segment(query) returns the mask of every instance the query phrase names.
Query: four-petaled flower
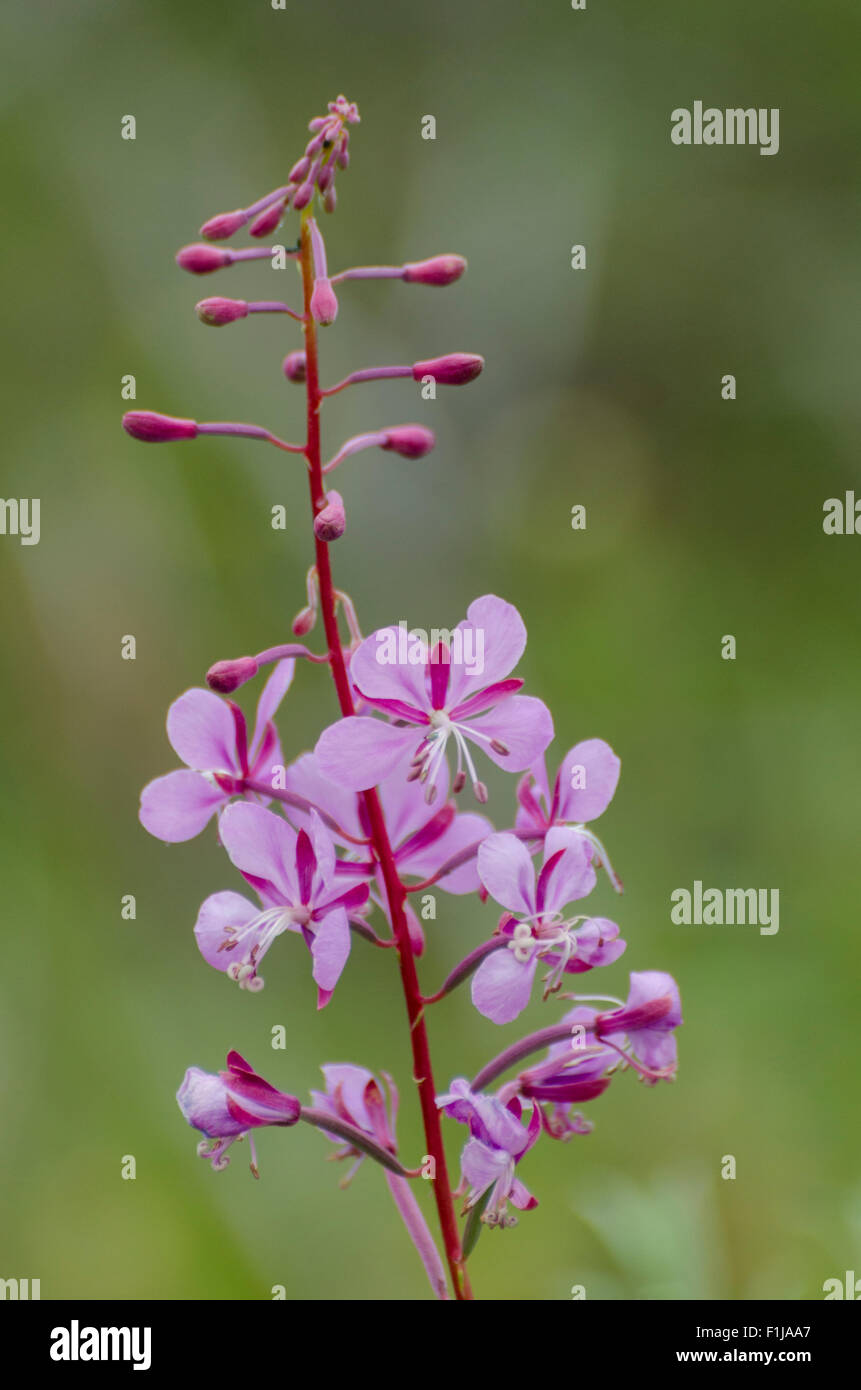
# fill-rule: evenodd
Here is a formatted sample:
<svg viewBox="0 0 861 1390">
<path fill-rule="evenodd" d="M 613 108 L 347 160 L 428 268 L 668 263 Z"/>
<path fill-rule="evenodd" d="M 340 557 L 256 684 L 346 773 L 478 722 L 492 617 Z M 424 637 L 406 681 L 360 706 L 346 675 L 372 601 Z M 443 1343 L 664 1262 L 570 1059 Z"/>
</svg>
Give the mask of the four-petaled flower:
<svg viewBox="0 0 861 1390">
<path fill-rule="evenodd" d="M 363 641 L 352 657 L 350 675 L 363 702 L 388 716 L 392 723 L 364 715 L 347 717 L 324 731 L 315 749 L 324 775 L 358 791 L 375 786 L 396 768 L 406 754 L 411 754 L 411 776 L 423 782 L 429 802 L 434 800 L 449 741 L 455 744 L 457 759 L 453 789 L 457 793 L 470 777 L 477 800 L 486 801 L 487 792 L 476 771 L 469 744 L 476 744 L 494 763 L 508 771 L 524 771 L 544 751 L 554 735 L 551 715 L 541 700 L 517 694 L 524 682 L 510 676 L 526 645 L 526 629 L 515 607 L 489 594 L 472 602 L 464 619 L 445 641 L 430 642 L 425 636 L 394 628 L 380 630 Z"/>
<path fill-rule="evenodd" d="M 545 833 L 544 863 L 539 875 L 524 843 L 507 831 L 489 836 L 478 849 L 479 878 L 491 896 L 513 916 L 504 917 L 498 930 L 507 939 L 506 946 L 485 956 L 472 980 L 472 1001 L 481 1014 L 500 1024 L 512 1021 L 527 1006 L 539 960 L 546 960 L 551 967 L 545 993 L 556 992 L 565 973 L 578 973 L 616 961 L 626 948 L 616 924 L 604 918 L 584 916 L 566 919 L 566 905 L 588 896 L 595 884 L 590 844 L 574 830 L 556 826 Z"/>
<path fill-rule="evenodd" d="M 259 991 L 263 983 L 257 969 L 273 941 L 286 930 L 301 934 L 313 957 L 313 977 L 318 986 L 318 1009 L 328 1003 L 349 954 L 351 945 L 349 916 L 365 904 L 369 891 L 366 883 L 344 885 L 340 880 L 333 841 L 317 813 L 312 813 L 308 829 L 297 832 L 283 818 L 259 806 L 241 802 L 230 806 L 221 814 L 221 838 L 231 860 L 262 899 L 262 911 L 237 892 L 227 891 L 213 894 L 202 904 L 195 928 L 197 943 L 206 961 L 248 990 Z"/>
<path fill-rule="evenodd" d="M 265 802 L 265 796 L 248 788 L 250 782 L 269 782 L 272 767 L 283 763 L 277 732 L 272 721 L 293 678 L 295 662 L 291 657 L 278 663 L 266 683 L 258 703 L 254 733 L 249 747 L 245 717 L 238 705 L 202 688 L 190 688 L 171 705 L 167 718 L 167 731 L 172 747 L 189 770 L 176 770 L 149 783 L 141 793 L 140 819 L 145 828 L 157 838 L 172 843 L 189 840 L 201 832 L 214 814 L 237 796 Z"/>
</svg>

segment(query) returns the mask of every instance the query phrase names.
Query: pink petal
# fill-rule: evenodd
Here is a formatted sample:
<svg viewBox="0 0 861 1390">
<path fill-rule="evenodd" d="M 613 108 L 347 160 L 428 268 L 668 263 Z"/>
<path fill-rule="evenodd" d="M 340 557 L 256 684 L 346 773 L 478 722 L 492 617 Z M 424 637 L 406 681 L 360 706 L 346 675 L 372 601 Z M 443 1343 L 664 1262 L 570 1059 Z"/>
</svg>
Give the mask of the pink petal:
<svg viewBox="0 0 861 1390">
<path fill-rule="evenodd" d="M 531 1210 L 538 1206 L 538 1200 L 530 1193 L 521 1180 L 515 1177 L 512 1181 L 509 1196 L 513 1205 L 520 1210 Z"/>
<path fill-rule="evenodd" d="M 349 923 L 345 910 L 338 908 L 328 914 L 317 925 L 311 948 L 314 963 L 312 973 L 315 982 L 329 995 L 334 990 L 350 952 L 351 943 Z"/>
<path fill-rule="evenodd" d="M 204 959 L 217 970 L 225 972 L 234 961 L 243 959 L 247 952 L 238 947 L 232 951 L 220 949 L 225 941 L 225 928 L 229 926 L 242 928 L 258 914 L 258 909 L 243 896 L 231 891 L 222 891 L 209 896 L 201 905 L 194 931 L 198 946 Z"/>
<path fill-rule="evenodd" d="M 176 753 L 187 766 L 198 771 L 219 771 L 236 774 L 239 770 L 236 754 L 236 734 L 233 716 L 227 704 L 211 691 L 200 688 L 194 688 L 187 691 L 170 706 L 167 718 L 168 737 Z"/>
<path fill-rule="evenodd" d="M 478 747 L 496 764 L 507 771 L 521 771 L 529 767 L 546 748 L 552 739 L 554 732 L 550 712 L 541 700 L 531 696 L 511 695 L 491 712 L 465 723 L 461 731 L 469 738 L 480 732 L 482 739 L 474 739 Z M 496 739 L 508 749 L 507 754 L 499 754 L 489 744 L 488 739 Z"/>
<path fill-rule="evenodd" d="M 317 812 L 312 810 L 308 830 L 316 862 L 316 875 L 313 890 L 317 898 L 330 885 L 335 875 L 336 856 L 333 840 Z"/>
<path fill-rule="evenodd" d="M 327 1096 L 331 1101 L 335 1096 L 336 1090 L 340 1087 L 340 1100 L 354 1124 L 359 1128 L 371 1131 L 372 1127 L 365 1102 L 365 1091 L 369 1081 L 374 1081 L 372 1073 L 364 1068 L 351 1064 L 328 1064 L 320 1067 L 325 1079 Z"/>
<path fill-rule="evenodd" d="M 527 964 L 522 964 L 515 959 L 513 952 L 503 948 L 487 956 L 482 962 L 472 979 L 471 996 L 473 1004 L 481 1014 L 497 1024 L 508 1023 L 517 1017 L 528 1005 L 537 964 L 537 957 Z"/>
<path fill-rule="evenodd" d="M 219 806 L 225 805 L 229 798 L 221 789 L 211 784 L 197 772 L 182 770 L 168 774 L 149 783 L 141 793 L 139 817 L 145 828 L 154 836 L 169 843 L 178 843 L 192 839 L 203 830 Z"/>
<path fill-rule="evenodd" d="M 350 664 L 350 676 L 357 688 L 369 698 L 404 702 L 418 711 L 427 711 L 430 707 L 425 672 L 427 653 L 421 663 L 400 663 L 386 659 L 391 651 L 396 657 L 402 647 L 408 649 L 414 645 L 408 634 L 402 633 L 396 628 L 390 627 L 376 631 L 364 640 L 352 656 Z"/>
<path fill-rule="evenodd" d="M 558 805 L 555 809 L 554 819 L 567 822 L 584 823 L 595 819 L 605 811 L 615 792 L 620 774 L 620 761 L 608 744 L 599 738 L 579 742 L 566 755 L 560 767 L 557 780 Z M 578 775 L 578 782 L 585 782 L 585 786 L 572 787 L 572 772 L 575 767 L 584 769 Z"/>
<path fill-rule="evenodd" d="M 352 716 L 343 719 L 323 731 L 315 750 L 320 769 L 325 776 L 345 787 L 356 791 L 369 789 L 387 777 L 406 753 L 417 748 L 422 736 L 415 728 L 397 728 L 378 719 L 365 716 Z"/>
<path fill-rule="evenodd" d="M 474 1138 L 467 1142 L 461 1155 L 461 1167 L 463 1175 L 476 1197 L 488 1189 L 491 1185 L 511 1172 L 513 1165 L 512 1157 L 502 1150 L 493 1148 Z"/>
<path fill-rule="evenodd" d="M 472 845 L 478 845 L 493 833 L 493 827 L 485 817 L 474 813 L 462 813 L 457 815 L 449 828 L 434 844 L 399 861 L 399 867 L 403 873 L 414 875 L 421 879 L 431 877 L 444 863 Z M 438 887 L 455 895 L 479 891 L 479 880 L 476 855 L 438 881 Z"/>
<path fill-rule="evenodd" d="M 288 658 L 277 662 L 262 691 L 258 702 L 255 727 L 252 741 L 250 761 L 254 764 L 259 746 L 267 724 L 272 721 L 293 679 L 295 671 L 295 658 Z"/>
<path fill-rule="evenodd" d="M 475 600 L 469 607 L 466 620 L 457 625 L 462 630 L 472 626 L 483 642 L 483 653 L 478 645 L 465 648 L 473 656 L 482 655 L 481 671 L 472 674 L 468 672 L 465 663 L 452 665 L 448 700 L 450 706 L 507 677 L 516 666 L 525 648 L 527 639 L 526 629 L 518 610 L 512 605 L 494 595 L 486 595 Z"/>
<path fill-rule="evenodd" d="M 357 836 L 361 835 L 362 831 L 357 794 L 325 777 L 314 754 L 306 753 L 286 768 L 285 789 L 305 798 L 330 816 L 348 833 Z M 308 826 L 309 813 L 286 806 L 286 815 L 296 826 Z"/>
<path fill-rule="evenodd" d="M 243 872 L 271 883 L 280 895 L 285 904 L 299 905 L 299 893 L 296 872 L 296 833 L 283 818 L 270 811 L 247 802 L 237 802 L 228 807 L 222 815 L 220 825 L 221 839 L 233 864 Z"/>
<path fill-rule="evenodd" d="M 536 909 L 535 896 L 535 869 L 531 856 L 523 843 L 509 831 L 488 835 L 478 850 L 478 871 L 480 879 L 486 889 L 499 904 L 515 914 L 527 917 L 533 915 Z"/>
<path fill-rule="evenodd" d="M 584 836 L 564 827 L 554 827 L 546 834 L 544 850 L 546 863 L 560 853 L 559 858 L 551 870 L 544 884 L 544 897 L 543 910 L 549 913 L 563 910 L 567 904 L 585 897 L 592 891 L 596 883 L 596 876 L 591 860 L 591 846 Z"/>
</svg>

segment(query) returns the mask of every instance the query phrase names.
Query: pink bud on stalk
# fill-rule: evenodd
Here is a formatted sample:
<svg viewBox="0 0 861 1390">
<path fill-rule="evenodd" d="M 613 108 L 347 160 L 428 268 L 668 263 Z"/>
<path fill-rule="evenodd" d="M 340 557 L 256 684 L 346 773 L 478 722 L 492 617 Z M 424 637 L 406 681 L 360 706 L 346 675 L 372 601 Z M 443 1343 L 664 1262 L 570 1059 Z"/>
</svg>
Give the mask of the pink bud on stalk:
<svg viewBox="0 0 861 1390">
<path fill-rule="evenodd" d="M 292 625 L 292 632 L 297 636 L 303 636 L 308 634 L 313 628 L 316 622 L 316 611 L 307 605 L 305 608 L 301 609 L 294 619 Z"/>
<path fill-rule="evenodd" d="M 484 366 L 484 359 L 481 355 L 465 353 L 453 353 L 433 359 L 414 363 L 411 370 L 414 380 L 420 381 L 427 376 L 432 377 L 437 383 L 447 385 L 459 385 L 469 383 L 480 374 Z"/>
<path fill-rule="evenodd" d="M 285 357 L 282 364 L 282 369 L 287 380 L 296 384 L 304 383 L 306 379 L 307 369 L 306 353 L 302 350 L 294 350 Z"/>
<path fill-rule="evenodd" d="M 172 417 L 149 411 L 135 411 L 124 414 L 122 421 L 123 427 L 130 436 L 145 442 L 166 442 L 196 437 L 198 433 L 198 424 L 194 420 Z"/>
<path fill-rule="evenodd" d="M 322 326 L 329 326 L 335 321 L 338 311 L 338 302 L 329 278 L 318 278 L 315 282 L 310 304 L 311 314 L 315 321 Z"/>
<path fill-rule="evenodd" d="M 304 156 L 295 163 L 288 176 L 288 182 L 291 184 L 301 184 L 306 180 L 311 167 L 311 161 L 309 157 Z"/>
<path fill-rule="evenodd" d="M 230 694 L 257 674 L 259 667 L 254 657 L 242 657 L 237 659 L 221 661 L 214 664 L 206 674 L 207 685 L 213 690 L 223 694 Z"/>
<path fill-rule="evenodd" d="M 175 257 L 178 267 L 195 274 L 206 274 L 231 264 L 233 259 L 231 252 L 205 243 L 198 243 L 182 247 Z"/>
<path fill-rule="evenodd" d="M 421 426 L 413 424 L 395 427 L 380 431 L 362 433 L 352 437 L 345 442 L 335 456 L 323 467 L 322 472 L 328 474 L 347 458 L 360 451 L 376 447 L 395 452 L 406 458 L 420 458 L 427 454 L 435 445 L 435 437 L 432 431 Z"/>
<path fill-rule="evenodd" d="M 433 449 L 436 441 L 432 431 L 420 425 L 414 424 L 391 428 L 383 432 L 385 439 L 381 446 L 385 450 L 391 450 L 406 458 L 416 459 L 424 456 Z"/>
<path fill-rule="evenodd" d="M 195 311 L 202 322 L 210 326 L 224 326 L 248 315 L 250 305 L 245 301 L 237 300 L 220 297 L 213 297 L 200 301 L 195 307 Z"/>
<path fill-rule="evenodd" d="M 253 237 L 258 238 L 268 235 L 277 227 L 283 216 L 289 203 L 289 198 L 281 202 L 275 203 L 269 208 L 265 209 L 254 219 L 249 228 L 249 234 Z"/>
<path fill-rule="evenodd" d="M 310 311 L 315 321 L 323 326 L 328 326 L 335 320 L 338 310 L 338 302 L 328 274 L 325 243 L 314 218 L 310 218 L 309 223 L 315 279 L 313 292 L 310 303 Z"/>
<path fill-rule="evenodd" d="M 342 496 L 336 491 L 332 490 L 327 495 L 327 503 L 316 515 L 314 519 L 314 532 L 318 540 L 328 543 L 340 538 L 344 534 L 346 527 L 346 518 Z"/>
<path fill-rule="evenodd" d="M 404 265 L 402 278 L 407 282 L 442 287 L 453 283 L 459 279 L 467 268 L 467 261 L 463 257 L 453 254 L 443 254 L 426 260 Z"/>
<path fill-rule="evenodd" d="M 200 229 L 200 234 L 208 240 L 217 241 L 229 238 L 248 221 L 248 216 L 245 210 L 239 209 L 233 212 L 217 215 L 203 224 Z"/>
<path fill-rule="evenodd" d="M 303 317 L 280 301 L 259 301 L 249 302 L 218 297 L 201 300 L 194 308 L 202 322 L 210 326 L 223 326 L 254 313 L 285 313 L 298 320 Z"/>
<path fill-rule="evenodd" d="M 208 220 L 200 229 L 200 234 L 208 240 L 223 240 L 229 238 L 241 227 L 274 204 L 281 204 L 290 189 L 285 185 L 271 192 L 246 208 L 218 215 Z"/>
</svg>

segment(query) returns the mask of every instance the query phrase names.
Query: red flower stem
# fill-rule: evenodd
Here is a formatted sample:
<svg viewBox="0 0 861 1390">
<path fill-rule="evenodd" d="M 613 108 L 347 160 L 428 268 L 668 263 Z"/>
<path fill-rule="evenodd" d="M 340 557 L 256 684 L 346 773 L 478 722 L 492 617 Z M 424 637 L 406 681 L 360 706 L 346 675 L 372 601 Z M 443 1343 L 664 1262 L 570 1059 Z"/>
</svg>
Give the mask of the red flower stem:
<svg viewBox="0 0 861 1390">
<path fill-rule="evenodd" d="M 463 1259 L 443 1141 L 421 993 L 404 905 L 406 892 L 397 871 L 379 798 L 375 789 L 364 793 L 374 850 L 382 872 L 390 911 L 409 1023 L 414 1077 L 418 1090 L 428 1155 L 434 1160 L 433 1187 L 444 1246 L 456 1300 L 473 1298 Z M 307 434 L 306 446 L 312 513 L 315 517 L 326 503 L 320 447 L 320 410 L 322 395 L 319 384 L 316 325 L 309 310 L 313 291 L 313 263 L 308 213 L 303 211 L 301 242 L 301 264 L 304 300 L 304 327 L 306 360 Z M 316 563 L 322 615 L 333 677 L 342 716 L 352 716 L 355 711 L 339 634 L 328 544 L 315 538 Z"/>
</svg>

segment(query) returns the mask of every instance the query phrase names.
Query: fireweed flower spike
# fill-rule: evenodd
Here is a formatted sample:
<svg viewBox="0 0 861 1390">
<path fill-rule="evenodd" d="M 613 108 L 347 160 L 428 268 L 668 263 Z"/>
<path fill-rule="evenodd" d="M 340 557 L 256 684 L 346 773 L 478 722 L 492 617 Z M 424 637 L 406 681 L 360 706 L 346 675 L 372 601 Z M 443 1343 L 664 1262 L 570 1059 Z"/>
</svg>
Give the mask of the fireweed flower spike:
<svg viewBox="0 0 861 1390">
<path fill-rule="evenodd" d="M 506 832 L 489 836 L 478 849 L 478 870 L 481 881 L 492 897 L 512 915 L 504 917 L 498 932 L 507 939 L 506 948 L 488 955 L 478 967 L 472 982 L 472 1001 L 480 1013 L 499 1024 L 510 1022 L 527 1006 L 539 961 L 550 966 L 544 996 L 559 990 L 565 972 L 578 973 L 614 962 L 624 952 L 626 943 L 619 938 L 619 927 L 606 919 L 579 915 L 567 917 L 565 907 L 589 895 L 596 882 L 591 860 L 591 846 L 573 831 L 554 827 L 544 838 L 544 864 L 539 875 L 525 845 L 515 836 Z"/>
<path fill-rule="evenodd" d="M 172 704 L 167 715 L 167 734 L 174 751 L 190 770 L 172 772 L 149 783 L 141 794 L 140 821 L 151 834 L 168 843 L 182 842 L 198 836 L 214 814 L 224 808 L 235 795 L 260 800 L 259 794 L 248 789 L 248 782 L 270 782 L 272 768 L 284 762 L 273 719 L 293 679 L 295 662 L 286 658 L 275 667 L 260 696 L 253 736 L 249 747 L 245 717 L 237 705 L 199 687 L 187 691 Z"/>
<path fill-rule="evenodd" d="M 323 774 L 356 790 L 370 788 L 387 775 L 408 751 L 413 754 L 413 775 L 424 783 L 428 800 L 433 800 L 449 742 L 454 744 L 458 758 L 453 790 L 459 791 L 469 777 L 478 801 L 487 800 L 486 788 L 478 778 L 470 743 L 505 770 L 518 771 L 530 765 L 554 737 L 550 713 L 540 699 L 516 694 L 523 682 L 508 677 L 526 646 L 526 629 L 515 607 L 490 594 L 474 601 L 451 637 L 451 648 L 442 642 L 431 648 L 425 639 L 394 628 L 379 630 L 363 642 L 353 656 L 350 669 L 353 683 L 365 702 L 397 722 L 391 723 L 363 716 L 344 719 L 323 732 L 316 749 Z"/>
<path fill-rule="evenodd" d="M 562 982 L 616 960 L 624 947 L 615 923 L 571 911 L 592 890 L 596 866 L 610 864 L 590 825 L 613 796 L 618 775 L 616 755 L 597 738 L 571 748 L 551 790 L 542 759 L 554 733 L 550 713 L 515 673 L 527 641 L 517 608 L 490 594 L 475 600 L 456 629 L 411 633 L 404 621 L 363 638 L 353 602 L 333 579 L 331 546 L 344 533 L 350 496 L 326 490 L 326 475 L 350 457 L 349 483 L 362 465 L 362 451 L 378 448 L 409 460 L 422 460 L 436 444 L 432 431 L 417 423 L 364 431 L 323 452 L 322 405 L 346 387 L 376 380 L 463 387 L 478 378 L 485 358 L 461 351 L 428 357 L 417 340 L 412 363 L 382 366 L 357 363 L 343 380 L 321 389 L 320 329 L 337 321 L 337 286 L 362 281 L 444 288 L 461 280 L 467 262 L 451 253 L 330 273 L 319 220 L 337 207 L 336 183 L 349 164 L 358 108 L 341 94 L 313 119 L 285 183 L 245 206 L 207 219 L 198 242 L 181 247 L 175 261 L 186 273 L 204 275 L 271 257 L 275 228 L 293 222 L 278 238 L 297 267 L 302 304 L 212 296 L 197 304 L 199 316 L 211 327 L 276 313 L 292 339 L 281 347 L 283 377 L 304 394 L 305 438 L 294 444 L 253 423 L 209 422 L 135 409 L 122 418 L 127 435 L 150 444 L 196 439 L 205 459 L 207 435 L 263 441 L 305 460 L 284 482 L 289 487 L 307 478 L 310 513 L 306 590 L 291 628 L 298 638 L 315 630 L 322 650 L 314 653 L 282 631 L 266 650 L 210 665 L 206 689 L 189 690 L 170 708 L 168 735 L 184 767 L 150 783 L 141 796 L 141 818 L 148 831 L 167 841 L 189 840 L 217 816 L 220 843 L 255 899 L 231 890 L 210 894 L 200 909 L 194 933 L 204 960 L 252 993 L 262 988 L 261 963 L 278 936 L 300 936 L 310 954 L 319 1008 L 329 1002 L 356 936 L 376 949 L 377 968 L 397 971 L 405 1007 L 409 1073 L 415 1081 L 423 1128 L 422 1169 L 404 1167 L 395 1150 L 395 1086 L 350 1063 L 324 1067 L 325 1086 L 307 1106 L 269 1084 L 235 1051 L 217 1076 L 191 1067 L 177 1096 L 183 1115 L 206 1136 L 200 1150 L 222 1169 L 229 1145 L 260 1128 L 312 1123 L 351 1161 L 369 1157 L 379 1164 L 437 1297 L 472 1298 L 466 1262 L 483 1225 L 502 1227 L 536 1204 L 517 1168 L 539 1137 L 564 1138 L 590 1128 L 575 1107 L 602 1094 L 615 1074 L 633 1069 L 648 1084 L 675 1074 L 675 1029 L 681 1021 L 678 988 L 664 972 L 633 973 L 628 1000 L 563 992 Z M 469 978 L 479 1012 L 500 1023 L 516 1016 L 528 1000 L 540 963 L 547 995 L 575 1004 L 563 1020 L 511 1044 L 468 1083 L 460 1078 L 439 1098 L 428 1031 L 433 1005 Z M 490 940 L 475 935 L 435 996 L 423 991 L 418 971 L 424 945 L 425 889 L 432 884 L 447 893 L 496 897 L 504 913 Z M 285 764 L 274 718 L 300 655 L 305 679 L 318 663 L 332 676 L 340 718 L 322 732 L 313 755 L 288 745 Z M 499 834 L 484 816 L 459 810 L 457 796 L 469 780 L 480 803 L 487 799 L 480 763 L 488 758 L 503 771 L 522 773 L 514 831 Z M 449 1118 L 468 1127 L 460 1173 L 465 1221 L 459 1222 L 442 1130 Z M 420 1174 L 429 1178 L 441 1238 L 438 1250 L 409 1185 Z M 232 694 L 258 676 L 262 683 L 253 737 Z M 223 244 L 242 228 L 261 244 L 231 249 Z"/>
</svg>

